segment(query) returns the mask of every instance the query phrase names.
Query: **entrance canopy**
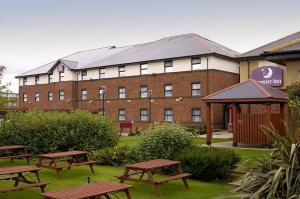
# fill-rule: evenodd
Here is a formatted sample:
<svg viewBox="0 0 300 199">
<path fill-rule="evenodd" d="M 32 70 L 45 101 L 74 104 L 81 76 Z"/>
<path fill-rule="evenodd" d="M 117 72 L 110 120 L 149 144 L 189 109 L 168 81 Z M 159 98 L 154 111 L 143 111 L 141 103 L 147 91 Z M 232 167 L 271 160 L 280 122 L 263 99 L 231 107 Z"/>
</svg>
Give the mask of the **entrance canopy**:
<svg viewBox="0 0 300 199">
<path fill-rule="evenodd" d="M 203 100 L 206 104 L 206 122 L 207 140 L 207 144 L 210 145 L 212 137 L 211 116 L 211 104 L 216 103 L 227 104 L 231 104 L 232 110 L 230 111 L 232 114 L 233 140 L 233 143 L 236 147 L 237 143 L 237 135 L 238 131 L 237 118 L 240 111 L 240 104 L 261 104 L 266 105 L 267 112 L 266 117 L 266 123 L 270 123 L 272 121 L 271 116 L 271 104 L 280 104 L 280 119 L 283 120 L 284 118 L 284 105 L 288 100 L 288 95 L 285 93 L 276 89 L 262 84 L 254 80 L 250 79 L 249 80 L 232 86 L 204 97 Z"/>
</svg>

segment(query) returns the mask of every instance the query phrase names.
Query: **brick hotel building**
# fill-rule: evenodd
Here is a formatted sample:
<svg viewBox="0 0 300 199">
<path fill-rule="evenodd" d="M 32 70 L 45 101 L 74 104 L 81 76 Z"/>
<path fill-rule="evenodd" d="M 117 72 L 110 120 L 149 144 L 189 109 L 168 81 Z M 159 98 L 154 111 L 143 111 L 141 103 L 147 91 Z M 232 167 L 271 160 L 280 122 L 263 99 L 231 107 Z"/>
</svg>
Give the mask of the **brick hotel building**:
<svg viewBox="0 0 300 199">
<path fill-rule="evenodd" d="M 235 84 L 239 82 L 239 62 L 233 58 L 239 53 L 195 34 L 186 34 L 164 38 L 153 42 L 121 47 L 113 46 L 77 52 L 17 76 L 19 80 L 19 106 L 20 110 L 40 109 L 48 111 L 67 111 L 78 108 L 87 110 L 91 112 L 104 114 L 117 123 L 133 121 L 133 127 L 144 128 L 155 122 L 178 122 L 190 125 L 196 125 L 205 121 L 205 105 L 200 98 Z M 212 122 L 216 128 L 222 128 L 227 124 L 228 116 L 228 109 L 221 105 L 214 105 L 212 115 Z"/>
</svg>

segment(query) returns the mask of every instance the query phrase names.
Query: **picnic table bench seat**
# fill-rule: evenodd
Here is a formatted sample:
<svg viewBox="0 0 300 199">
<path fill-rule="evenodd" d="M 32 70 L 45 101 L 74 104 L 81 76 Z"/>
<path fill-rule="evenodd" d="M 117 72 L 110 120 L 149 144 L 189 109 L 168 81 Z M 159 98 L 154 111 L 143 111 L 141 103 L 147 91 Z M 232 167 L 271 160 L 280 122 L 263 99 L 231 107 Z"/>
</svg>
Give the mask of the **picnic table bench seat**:
<svg viewBox="0 0 300 199">
<path fill-rule="evenodd" d="M 19 145 L 12 145 L 8 146 L 0 146 L 0 159 L 11 159 L 12 162 L 14 160 L 12 159 L 22 158 L 26 158 L 28 165 L 30 164 L 29 158 L 30 159 L 32 155 L 33 154 L 28 154 L 26 150 L 28 148 L 27 146 Z"/>
<path fill-rule="evenodd" d="M 47 184 L 42 182 L 36 182 L 38 183 L 26 184 L 15 187 L 6 188 L 2 188 L 0 189 L 0 193 L 5 193 L 11 191 L 23 190 L 28 188 L 37 187 L 42 187 L 43 189 L 45 188 Z"/>
<path fill-rule="evenodd" d="M 132 199 L 129 190 L 129 189 L 133 186 L 124 184 L 109 182 L 95 182 L 97 183 L 86 184 L 68 188 L 61 190 L 43 193 L 40 194 L 45 198 L 43 199 L 77 199 L 96 198 L 100 198 L 101 196 L 105 196 L 106 198 L 110 198 L 108 195 L 112 193 L 123 191 L 126 195 L 128 199 Z"/>
<path fill-rule="evenodd" d="M 180 174 L 168 176 L 166 178 L 162 179 L 155 180 L 154 183 L 158 184 L 162 184 L 170 181 L 180 179 L 187 178 L 191 176 L 191 174 L 187 173 L 183 173 L 181 174 Z"/>
</svg>

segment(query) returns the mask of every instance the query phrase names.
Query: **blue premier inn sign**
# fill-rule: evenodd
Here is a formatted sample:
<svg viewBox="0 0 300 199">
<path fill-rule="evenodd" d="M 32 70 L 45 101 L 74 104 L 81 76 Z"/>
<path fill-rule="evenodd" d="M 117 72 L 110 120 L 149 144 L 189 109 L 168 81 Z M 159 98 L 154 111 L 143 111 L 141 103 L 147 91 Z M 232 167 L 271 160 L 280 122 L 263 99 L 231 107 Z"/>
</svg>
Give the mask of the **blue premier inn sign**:
<svg viewBox="0 0 300 199">
<path fill-rule="evenodd" d="M 253 70 L 251 74 L 251 78 L 265 85 L 277 87 L 275 86 L 282 86 L 283 82 L 283 69 L 273 66 L 262 66 L 264 67 L 259 67 Z"/>
</svg>

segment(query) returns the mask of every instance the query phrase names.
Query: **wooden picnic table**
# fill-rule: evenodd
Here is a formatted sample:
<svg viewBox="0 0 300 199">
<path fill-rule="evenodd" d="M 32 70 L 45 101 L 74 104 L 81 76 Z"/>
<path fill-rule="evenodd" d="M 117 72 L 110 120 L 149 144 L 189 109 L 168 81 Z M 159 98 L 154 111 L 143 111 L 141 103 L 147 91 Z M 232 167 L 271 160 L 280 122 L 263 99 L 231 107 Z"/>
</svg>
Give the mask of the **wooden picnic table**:
<svg viewBox="0 0 300 199">
<path fill-rule="evenodd" d="M 89 165 L 89 166 L 91 170 L 93 174 L 94 172 L 93 165 L 97 162 L 95 161 L 91 161 L 88 156 L 89 156 L 88 152 L 84 151 L 69 151 L 65 152 L 59 152 L 55 153 L 43 154 L 38 156 L 38 161 L 35 166 L 52 169 L 56 170 L 57 175 L 59 179 L 61 178 L 60 173 L 61 172 L 63 168 L 67 168 L 69 170 L 74 166 Z M 63 162 L 68 164 L 61 165 L 58 165 L 58 162 Z"/>
<path fill-rule="evenodd" d="M 0 180 L 13 180 L 14 182 L 14 186 L 12 187 L 6 188 L 2 188 L 0 189 L 0 193 L 5 193 L 9 191 L 22 190 L 27 188 L 36 187 L 40 187 L 41 191 L 44 192 L 44 188 L 46 187 L 46 183 L 41 182 L 38 172 L 40 168 L 29 166 L 14 166 L 12 167 L 8 167 L 0 168 Z M 35 175 L 36 179 L 37 180 L 33 180 L 31 176 L 29 180 L 25 174 L 26 173 L 32 173 Z M 22 182 L 21 186 L 20 182 Z"/>
<path fill-rule="evenodd" d="M 143 182 L 148 183 L 153 185 L 155 191 L 158 196 L 161 196 L 161 191 L 160 193 L 159 185 L 166 183 L 173 180 L 182 179 L 183 182 L 186 188 L 189 189 L 187 178 L 192 175 L 191 174 L 185 173 L 182 172 L 181 166 L 179 161 L 168 160 L 162 159 L 158 159 L 154 160 L 149 161 L 132 164 L 126 165 L 125 168 L 124 174 L 120 176 L 116 176 L 120 179 L 121 184 L 122 183 L 126 180 L 128 180 L 138 182 Z M 161 173 L 164 174 L 165 178 L 154 179 L 154 175 L 157 173 Z M 175 167 L 175 172 L 166 172 L 166 168 L 167 169 L 171 167 Z M 148 175 L 147 179 L 143 180 L 144 173 Z M 130 176 L 138 175 L 140 177 L 138 178 L 133 178 Z"/>
<path fill-rule="evenodd" d="M 110 182 L 97 182 L 95 183 L 87 184 L 73 187 L 57 191 L 42 193 L 41 194 L 44 198 L 45 199 L 82 199 L 95 198 L 93 199 L 100 198 L 103 196 L 107 198 L 107 199 L 111 199 L 110 198 L 109 194 L 112 194 L 118 192 L 125 192 L 127 199 L 131 199 L 131 196 L 129 190 L 132 186 L 128 185 Z"/>
<path fill-rule="evenodd" d="M 27 146 L 19 145 L 12 145 L 10 146 L 0 146 L 0 159 L 11 159 L 12 162 L 14 160 L 12 159 L 21 158 L 26 158 L 28 164 L 29 166 L 30 162 L 29 160 L 32 155 L 27 153 Z"/>
</svg>

